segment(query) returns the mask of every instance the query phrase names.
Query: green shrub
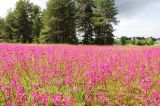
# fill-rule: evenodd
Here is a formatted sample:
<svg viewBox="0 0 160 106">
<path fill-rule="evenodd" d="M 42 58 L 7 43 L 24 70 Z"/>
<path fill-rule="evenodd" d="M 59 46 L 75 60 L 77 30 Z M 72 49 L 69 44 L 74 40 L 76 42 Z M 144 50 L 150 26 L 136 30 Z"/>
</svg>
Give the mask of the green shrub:
<svg viewBox="0 0 160 106">
<path fill-rule="evenodd" d="M 126 44 L 135 45 L 135 40 L 126 40 Z"/>
<path fill-rule="evenodd" d="M 121 45 L 125 45 L 126 43 L 126 37 L 125 36 L 121 36 L 120 41 Z"/>
<path fill-rule="evenodd" d="M 122 45 L 121 44 L 120 40 L 116 40 L 115 39 L 114 44 L 118 45 Z"/>
<path fill-rule="evenodd" d="M 146 45 L 146 41 L 144 40 L 136 40 L 135 43 L 135 45 L 143 46 Z"/>
<path fill-rule="evenodd" d="M 147 39 L 147 45 L 153 45 L 154 43 L 153 38 L 151 37 Z"/>
<path fill-rule="evenodd" d="M 38 39 L 38 42 L 44 44 L 42 43 L 46 43 L 47 35 L 40 35 Z"/>
</svg>

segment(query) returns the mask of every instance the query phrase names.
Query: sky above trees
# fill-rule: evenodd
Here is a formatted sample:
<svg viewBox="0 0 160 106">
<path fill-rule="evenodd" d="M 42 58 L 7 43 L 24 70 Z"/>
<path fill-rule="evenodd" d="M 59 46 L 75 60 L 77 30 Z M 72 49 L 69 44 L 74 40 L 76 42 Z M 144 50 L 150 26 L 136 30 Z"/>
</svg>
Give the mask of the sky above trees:
<svg viewBox="0 0 160 106">
<path fill-rule="evenodd" d="M 160 0 L 116 0 L 116 4 L 119 11 L 118 17 L 120 21 L 120 24 L 114 28 L 118 29 L 115 31 L 115 35 L 120 35 L 137 36 L 143 36 L 148 37 L 152 36 L 156 37 L 160 37 L 160 29 L 159 31 L 160 25 L 160 13 L 159 15 L 160 7 Z"/>
<path fill-rule="evenodd" d="M 141 36 L 150 37 L 148 36 L 160 37 L 160 29 L 159 31 L 160 25 L 160 13 L 159 15 L 160 7 L 160 0 L 116 0 L 116 4 L 119 12 L 118 17 L 118 18 L 120 21 L 120 23 L 116 26 L 115 27 L 116 31 L 113 33 L 117 36 L 137 36 Z M 0 17 L 5 17 L 7 13 L 7 10 L 11 9 L 9 8 L 14 8 L 15 4 L 18 0 L 0 0 Z M 32 2 L 36 4 L 37 4 L 43 8 L 47 7 L 45 5 L 47 1 L 48 0 L 29 0 Z"/>
</svg>

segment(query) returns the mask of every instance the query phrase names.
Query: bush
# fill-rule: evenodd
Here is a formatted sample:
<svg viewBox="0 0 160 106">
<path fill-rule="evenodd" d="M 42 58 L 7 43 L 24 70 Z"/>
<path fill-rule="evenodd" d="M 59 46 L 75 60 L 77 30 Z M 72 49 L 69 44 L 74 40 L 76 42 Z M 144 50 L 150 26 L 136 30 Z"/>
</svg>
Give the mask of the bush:
<svg viewBox="0 0 160 106">
<path fill-rule="evenodd" d="M 136 45 L 135 44 L 135 40 L 126 40 L 126 44 Z"/>
<path fill-rule="evenodd" d="M 121 36 L 120 41 L 121 45 L 125 45 L 126 43 L 126 37 L 125 36 Z"/>
<path fill-rule="evenodd" d="M 153 45 L 154 43 L 153 38 L 151 37 L 147 39 L 147 45 Z"/>
<path fill-rule="evenodd" d="M 46 43 L 47 35 L 40 35 L 38 39 L 38 42 L 42 44 L 45 43 Z"/>
<path fill-rule="evenodd" d="M 143 46 L 146 45 L 146 41 L 144 40 L 136 40 L 135 43 L 135 45 Z"/>
<path fill-rule="evenodd" d="M 121 44 L 120 40 L 116 40 L 115 39 L 114 44 L 119 45 Z"/>
</svg>

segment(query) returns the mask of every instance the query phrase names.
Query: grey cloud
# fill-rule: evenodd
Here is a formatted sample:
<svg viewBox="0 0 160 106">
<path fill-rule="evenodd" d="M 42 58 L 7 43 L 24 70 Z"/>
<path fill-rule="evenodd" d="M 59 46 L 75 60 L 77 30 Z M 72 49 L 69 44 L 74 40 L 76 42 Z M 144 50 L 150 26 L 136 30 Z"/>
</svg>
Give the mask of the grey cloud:
<svg viewBox="0 0 160 106">
<path fill-rule="evenodd" d="M 146 7 L 147 5 L 148 7 L 148 5 L 152 7 L 152 5 L 153 7 L 155 3 L 160 3 L 160 0 L 116 0 L 116 5 L 118 9 L 119 12 L 119 16 L 124 17 L 130 17 L 130 16 L 138 14 L 142 12 Z"/>
</svg>

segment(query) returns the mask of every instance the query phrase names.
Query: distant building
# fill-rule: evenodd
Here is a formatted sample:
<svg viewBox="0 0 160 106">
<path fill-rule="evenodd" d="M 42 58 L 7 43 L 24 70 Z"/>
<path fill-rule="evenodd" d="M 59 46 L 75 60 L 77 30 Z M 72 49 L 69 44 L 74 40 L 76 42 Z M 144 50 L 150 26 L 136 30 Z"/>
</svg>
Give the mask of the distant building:
<svg viewBox="0 0 160 106">
<path fill-rule="evenodd" d="M 146 38 L 144 37 L 132 37 L 132 40 L 146 40 Z"/>
<path fill-rule="evenodd" d="M 154 45 L 159 46 L 160 46 L 160 38 L 156 40 L 154 44 Z"/>
</svg>

